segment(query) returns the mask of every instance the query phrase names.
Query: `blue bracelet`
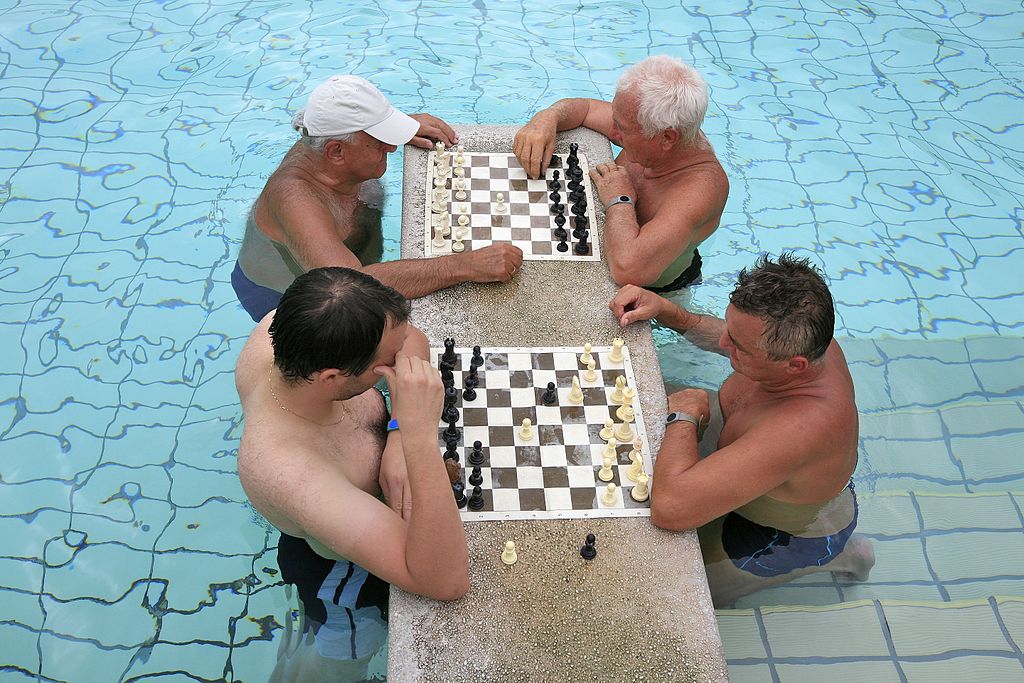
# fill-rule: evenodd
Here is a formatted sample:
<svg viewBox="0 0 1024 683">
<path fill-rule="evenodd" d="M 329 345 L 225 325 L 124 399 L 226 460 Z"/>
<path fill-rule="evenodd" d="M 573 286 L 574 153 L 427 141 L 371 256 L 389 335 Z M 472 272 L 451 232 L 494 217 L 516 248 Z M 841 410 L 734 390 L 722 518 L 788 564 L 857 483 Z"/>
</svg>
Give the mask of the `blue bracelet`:
<svg viewBox="0 0 1024 683">
<path fill-rule="evenodd" d="M 390 432 L 395 431 L 399 429 L 398 421 L 396 419 L 392 418 L 388 423 L 387 427 L 387 431 Z"/>
</svg>

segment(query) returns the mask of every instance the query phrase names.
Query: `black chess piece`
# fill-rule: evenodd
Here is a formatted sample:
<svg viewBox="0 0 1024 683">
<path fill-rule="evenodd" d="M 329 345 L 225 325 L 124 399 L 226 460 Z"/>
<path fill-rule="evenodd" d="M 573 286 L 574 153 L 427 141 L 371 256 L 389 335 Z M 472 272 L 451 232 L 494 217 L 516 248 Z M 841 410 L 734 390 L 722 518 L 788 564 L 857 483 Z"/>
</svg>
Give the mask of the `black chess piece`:
<svg viewBox="0 0 1024 683">
<path fill-rule="evenodd" d="M 574 253 L 578 255 L 588 255 L 590 252 L 590 246 L 588 242 L 589 232 L 585 230 L 583 230 L 578 240 L 574 246 Z"/>
<path fill-rule="evenodd" d="M 573 215 L 577 217 L 585 215 L 587 212 L 587 204 L 585 198 L 583 198 L 576 202 L 571 206 L 570 210 Z"/>
<path fill-rule="evenodd" d="M 442 416 L 442 420 L 450 424 L 457 423 L 460 418 L 460 413 L 454 402 L 445 409 Z M 452 388 L 453 392 L 454 388 Z"/>
<path fill-rule="evenodd" d="M 551 190 L 556 191 L 560 190 L 562 186 L 560 179 L 560 172 L 557 170 L 552 170 L 552 180 L 548 181 L 548 186 Z"/>
<path fill-rule="evenodd" d="M 574 225 L 574 228 L 582 230 L 584 229 L 588 229 L 589 225 L 589 220 L 586 215 L 580 215 L 574 217 L 573 221 Z"/>
<path fill-rule="evenodd" d="M 449 460 L 449 459 L 458 461 L 460 458 L 457 447 L 457 441 L 453 442 L 449 442 L 447 445 L 447 448 L 443 455 L 443 460 Z"/>
<path fill-rule="evenodd" d="M 442 382 L 444 387 L 446 388 L 454 386 L 454 375 L 452 369 L 442 365 L 440 371 Z"/>
<path fill-rule="evenodd" d="M 555 238 L 561 241 L 565 241 L 568 237 L 568 232 L 562 227 L 557 227 L 553 230 L 553 234 Z"/>
<path fill-rule="evenodd" d="M 454 450 L 457 448 L 459 440 L 457 436 L 448 436 L 447 434 L 443 434 L 446 445 L 447 450 Z"/>
<path fill-rule="evenodd" d="M 478 441 L 475 441 L 471 451 L 467 459 L 467 464 L 474 466 L 482 466 L 484 462 L 484 457 L 482 451 L 482 442 Z"/>
<path fill-rule="evenodd" d="M 565 209 L 565 205 L 560 203 L 556 203 L 551 205 L 550 210 L 553 213 L 557 215 L 563 214 Z"/>
<path fill-rule="evenodd" d="M 546 390 L 542 396 L 542 401 L 545 406 L 553 406 L 557 404 L 558 400 L 555 382 L 548 382 Z"/>
<path fill-rule="evenodd" d="M 580 553 L 583 558 L 587 560 L 591 560 L 595 558 L 597 554 L 595 543 L 596 543 L 596 536 L 592 533 L 587 533 L 585 544 L 580 548 Z"/>
<path fill-rule="evenodd" d="M 455 364 L 457 357 L 454 351 L 455 343 L 454 338 L 446 338 L 444 341 L 445 350 L 441 357 L 440 365 L 449 369 L 454 369 Z"/>
<path fill-rule="evenodd" d="M 559 242 L 556 246 L 556 250 L 563 253 L 568 251 L 569 247 L 568 248 L 568 243 L 566 237 L 561 237 Z"/>
<path fill-rule="evenodd" d="M 575 158 L 573 159 L 578 159 L 578 151 L 579 147 L 578 143 L 572 142 L 569 146 L 570 154 L 569 152 L 570 157 Z"/>
<path fill-rule="evenodd" d="M 444 397 L 444 406 L 446 409 L 451 406 L 456 404 L 457 400 L 457 391 L 453 385 L 445 388 Z M 454 383 L 454 375 L 452 378 Z"/>
<path fill-rule="evenodd" d="M 467 505 L 467 498 L 465 495 L 465 485 L 460 480 L 452 484 L 452 487 L 457 507 L 461 509 Z"/>
<path fill-rule="evenodd" d="M 464 386 L 467 388 L 476 388 L 479 384 L 479 380 L 478 371 L 476 367 L 471 367 L 464 381 Z"/>
<path fill-rule="evenodd" d="M 481 484 L 483 480 L 480 466 L 474 466 L 470 475 L 468 479 L 470 485 L 477 486 Z"/>
<path fill-rule="evenodd" d="M 563 212 L 560 211 L 555 214 L 554 220 L 555 224 L 560 228 L 564 226 L 566 222 L 566 218 Z"/>
<path fill-rule="evenodd" d="M 470 364 L 472 368 L 478 368 L 484 364 L 484 359 L 479 345 L 475 345 L 473 348 L 473 353 Z"/>
<path fill-rule="evenodd" d="M 443 433 L 446 438 L 453 438 L 458 439 L 459 435 L 459 431 L 456 425 L 457 420 L 449 420 L 447 429 Z"/>
<path fill-rule="evenodd" d="M 477 397 L 477 393 L 473 387 L 467 386 L 463 392 L 462 396 L 465 402 L 470 402 L 475 401 Z"/>
<path fill-rule="evenodd" d="M 484 506 L 484 500 L 482 494 L 481 486 L 477 485 L 473 487 L 472 494 L 468 501 L 468 509 L 476 511 L 481 510 Z"/>
<path fill-rule="evenodd" d="M 573 239 L 580 240 L 582 236 L 585 229 L 577 225 L 572 231 L 572 235 Z"/>
<path fill-rule="evenodd" d="M 549 168 L 557 168 L 561 167 L 561 161 L 558 155 L 552 155 L 552 156 L 549 162 Z"/>
</svg>

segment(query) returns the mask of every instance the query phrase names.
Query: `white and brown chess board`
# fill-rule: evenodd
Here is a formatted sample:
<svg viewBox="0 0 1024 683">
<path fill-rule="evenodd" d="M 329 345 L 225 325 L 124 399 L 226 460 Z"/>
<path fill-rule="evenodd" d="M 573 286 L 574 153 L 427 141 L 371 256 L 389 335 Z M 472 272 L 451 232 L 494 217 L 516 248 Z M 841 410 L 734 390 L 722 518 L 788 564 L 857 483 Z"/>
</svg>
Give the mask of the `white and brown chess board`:
<svg viewBox="0 0 1024 683">
<path fill-rule="evenodd" d="M 616 363 L 609 359 L 613 347 L 592 347 L 596 378 L 592 382 L 585 379 L 587 371 L 578 359 L 585 349 L 565 347 L 509 348 L 481 348 L 484 363 L 479 367 L 475 401 L 463 400 L 464 378 L 469 374 L 472 349 L 458 347 L 453 375 L 458 395 L 456 406 L 459 412 L 457 451 L 468 498 L 473 488 L 468 482 L 473 467 L 468 461 L 474 441 L 482 442 L 481 488 L 483 507 L 478 511 L 462 508 L 463 520 L 536 519 L 649 516 L 649 501 L 636 502 L 630 494 L 635 483 L 628 478 L 632 442 L 618 443 L 610 481 L 617 486 L 613 504 L 604 501 L 608 482 L 599 478 L 607 442 L 599 434 L 609 419 L 619 423 L 616 413 L 620 406 L 612 402 L 616 377 L 624 376 L 628 387 L 636 386 L 628 349 L 623 346 L 623 359 Z M 653 464 L 639 399 L 631 401 L 636 416 L 631 425 L 632 433 L 642 439 L 643 469 L 649 477 L 653 474 Z M 568 400 L 573 376 L 579 380 L 584 398 L 580 406 Z M 550 381 L 556 384 L 557 405 L 545 406 L 542 397 Z M 524 417 L 532 420 L 532 438 L 524 441 L 520 432 Z M 449 425 L 442 421 L 439 430 L 439 450 L 446 451 L 444 432 Z M 432 363 L 439 368 L 444 348 L 432 348 Z"/>
<path fill-rule="evenodd" d="M 583 174 L 581 182 L 587 203 L 588 248 L 584 254 L 576 254 L 575 247 L 579 241 L 572 233 L 576 223 L 568 196 L 568 180 L 565 176 L 567 154 L 554 154 L 555 164 L 548 168 L 544 179 L 530 179 L 513 154 L 462 151 L 465 199 L 458 199 L 457 150 L 448 152 L 447 172 L 438 172 L 437 151 L 429 152 L 427 168 L 425 223 L 425 253 L 427 257 L 454 253 L 453 244 L 460 233 L 459 216 L 465 213 L 468 217 L 460 247 L 465 252 L 502 242 L 510 243 L 522 249 L 525 260 L 601 261 L 594 210 L 595 202 L 586 156 L 579 154 L 578 158 Z M 566 219 L 564 227 L 569 233 L 566 252 L 558 251 L 559 240 L 555 235 L 555 213 L 552 208 L 550 183 L 557 169 L 561 184 L 560 193 Z M 449 216 L 450 226 L 443 240 L 436 240 L 435 230 L 444 212 Z M 435 190 L 442 190 L 443 200 L 436 203 Z M 504 203 L 499 203 L 498 194 L 503 195 Z"/>
</svg>

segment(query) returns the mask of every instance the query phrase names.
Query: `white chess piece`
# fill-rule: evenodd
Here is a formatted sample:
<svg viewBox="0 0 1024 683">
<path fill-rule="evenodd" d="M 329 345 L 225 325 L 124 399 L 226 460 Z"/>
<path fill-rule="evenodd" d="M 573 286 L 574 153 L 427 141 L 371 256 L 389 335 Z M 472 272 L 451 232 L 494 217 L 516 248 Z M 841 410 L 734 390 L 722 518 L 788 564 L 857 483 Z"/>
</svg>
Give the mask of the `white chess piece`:
<svg viewBox="0 0 1024 683">
<path fill-rule="evenodd" d="M 580 387 L 578 376 L 572 376 L 572 386 L 568 395 L 568 400 L 572 403 L 578 405 L 583 404 L 584 396 Z"/>
<path fill-rule="evenodd" d="M 615 381 L 615 388 L 610 397 L 609 398 L 610 402 L 617 405 L 621 405 L 623 401 L 624 391 L 626 387 L 626 378 L 620 374 Z"/>
<path fill-rule="evenodd" d="M 455 158 L 455 162 L 456 166 L 463 166 L 465 160 L 462 154 L 458 154 Z"/>
<path fill-rule="evenodd" d="M 597 375 L 595 370 L 596 366 L 596 362 L 592 359 L 586 363 L 587 369 L 584 375 L 584 379 L 589 382 L 593 382 L 597 381 Z"/>
<path fill-rule="evenodd" d="M 598 477 L 601 481 L 610 482 L 614 477 L 614 473 L 612 466 L 613 459 L 606 455 L 603 458 L 603 464 L 598 473 Z"/>
<path fill-rule="evenodd" d="M 467 194 L 465 191 L 466 184 L 464 178 L 457 178 L 455 187 L 457 191 L 455 194 L 455 198 L 460 201 L 463 201 L 467 199 Z"/>
<path fill-rule="evenodd" d="M 617 440 L 625 443 L 631 441 L 635 436 L 628 421 L 624 421 L 615 426 L 614 435 Z"/>
<path fill-rule="evenodd" d="M 622 421 L 632 421 L 633 419 L 634 412 L 632 408 L 632 404 L 635 397 L 635 390 L 631 387 L 624 387 L 621 404 L 616 413 L 616 417 Z"/>
<path fill-rule="evenodd" d="M 450 214 L 446 211 L 440 215 L 439 220 L 442 228 L 443 236 L 447 238 L 451 233 L 451 218 Z"/>
<path fill-rule="evenodd" d="M 641 473 L 638 477 L 636 486 L 633 487 L 631 491 L 631 497 L 638 502 L 645 502 L 649 497 L 649 481 L 650 477 L 644 472 Z"/>
<path fill-rule="evenodd" d="M 604 427 L 599 433 L 600 438 L 606 442 L 613 437 L 613 421 L 610 419 L 605 422 Z"/>
<path fill-rule="evenodd" d="M 620 338 L 615 338 L 612 343 L 612 349 L 608 357 L 611 362 L 616 363 L 621 363 L 623 360 L 623 352 L 624 340 Z"/>
<path fill-rule="evenodd" d="M 465 247 L 462 240 L 457 237 L 452 243 L 451 248 L 453 252 L 459 253 L 464 251 Z"/>
<path fill-rule="evenodd" d="M 439 226 L 434 229 L 434 237 L 431 243 L 433 248 L 436 250 L 440 250 L 446 247 L 447 243 L 443 235 L 443 226 Z"/>
<path fill-rule="evenodd" d="M 470 207 L 468 203 L 461 203 L 459 206 L 459 210 L 460 214 L 467 215 L 470 213 Z"/>
<path fill-rule="evenodd" d="M 465 171 L 464 167 L 458 166 L 457 166 L 454 171 L 454 175 L 459 178 L 461 178 L 465 177 Z"/>
<path fill-rule="evenodd" d="M 470 220 L 469 216 L 464 213 L 459 215 L 457 221 L 460 226 L 465 226 L 469 224 Z"/>
<path fill-rule="evenodd" d="M 602 454 L 602 457 L 610 457 L 617 460 L 617 448 L 618 444 L 617 439 L 613 437 L 609 439 Z"/>
<path fill-rule="evenodd" d="M 586 366 L 593 360 L 592 351 L 592 346 L 590 343 L 586 343 L 583 348 L 585 349 L 579 359 L 579 360 L 582 365 Z"/>
<path fill-rule="evenodd" d="M 617 411 L 617 417 L 625 424 L 632 423 L 635 419 L 635 412 L 631 405 L 625 404 Z"/>
<path fill-rule="evenodd" d="M 437 141 L 434 147 L 436 152 L 439 154 L 443 153 L 445 149 L 443 142 L 439 141 Z"/>
<path fill-rule="evenodd" d="M 521 426 L 520 435 L 521 439 L 525 441 L 529 441 L 533 439 L 533 435 L 532 424 L 530 418 L 524 418 Z"/>
<path fill-rule="evenodd" d="M 511 539 L 505 543 L 501 558 L 503 563 L 507 565 L 512 565 L 518 560 L 515 544 Z"/>
<path fill-rule="evenodd" d="M 638 438 L 634 444 L 634 448 L 630 453 L 631 465 L 627 471 L 627 477 L 630 481 L 637 482 L 639 476 L 643 471 L 643 462 L 642 445 L 642 441 Z"/>
<path fill-rule="evenodd" d="M 465 150 L 463 144 L 458 144 L 456 148 L 457 153 L 459 154 L 463 154 Z"/>
<path fill-rule="evenodd" d="M 507 213 L 507 207 L 505 203 L 504 193 L 497 193 L 496 197 L 497 203 L 495 209 L 497 213 Z"/>
<path fill-rule="evenodd" d="M 468 236 L 469 228 L 461 224 L 455 231 L 455 237 L 460 240 L 464 239 Z"/>
<path fill-rule="evenodd" d="M 616 505 L 618 501 L 617 488 L 614 483 L 608 483 L 604 494 L 602 497 L 602 501 L 605 506 L 611 507 Z"/>
<path fill-rule="evenodd" d="M 446 186 L 446 181 L 444 177 L 440 176 L 435 176 L 433 183 L 435 189 L 444 189 Z"/>
</svg>

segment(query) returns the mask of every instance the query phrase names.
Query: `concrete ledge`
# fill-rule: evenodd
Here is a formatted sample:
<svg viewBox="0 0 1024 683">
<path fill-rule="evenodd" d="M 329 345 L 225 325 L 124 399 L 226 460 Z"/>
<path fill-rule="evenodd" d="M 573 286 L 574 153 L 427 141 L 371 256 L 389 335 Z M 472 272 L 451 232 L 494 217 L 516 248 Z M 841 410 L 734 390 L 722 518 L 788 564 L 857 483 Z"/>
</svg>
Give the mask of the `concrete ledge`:
<svg viewBox="0 0 1024 683">
<path fill-rule="evenodd" d="M 654 528 L 646 518 L 467 523 L 472 588 L 463 600 L 443 604 L 391 589 L 389 681 L 542 681 L 561 680 L 726 681 L 726 666 L 695 533 L 670 533 Z M 461 284 L 413 302 L 413 321 L 437 347 L 449 335 L 461 346 L 578 346 L 588 342 L 601 346 L 621 335 L 629 346 L 652 450 L 656 452 L 664 432 L 665 394 L 650 327 L 637 324 L 623 331 L 606 306 L 617 289 L 605 263 L 526 261 L 512 282 L 498 285 Z M 403 195 L 402 258 L 423 258 L 426 151 L 406 148 Z M 461 126 L 457 129 L 467 150 L 508 152 L 517 126 Z M 556 152 L 567 152 L 569 141 L 577 142 L 592 166 L 611 159 L 611 147 L 604 136 L 580 129 L 559 136 Z M 599 558 L 584 562 L 578 552 L 588 531 L 598 535 Z M 509 568 L 499 560 L 503 543 L 514 539 L 520 560 Z M 603 211 L 597 206 L 596 239 L 603 239 Z"/>
</svg>

